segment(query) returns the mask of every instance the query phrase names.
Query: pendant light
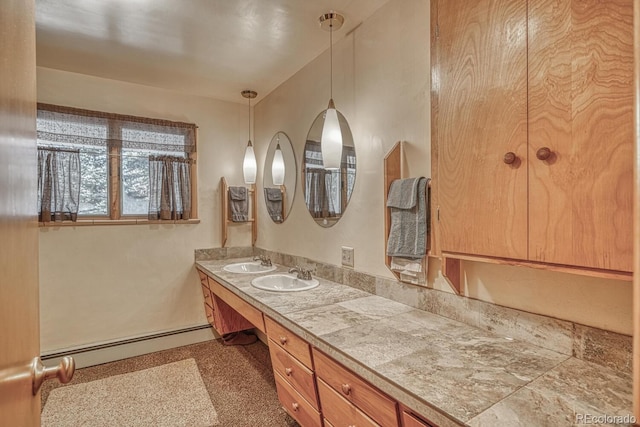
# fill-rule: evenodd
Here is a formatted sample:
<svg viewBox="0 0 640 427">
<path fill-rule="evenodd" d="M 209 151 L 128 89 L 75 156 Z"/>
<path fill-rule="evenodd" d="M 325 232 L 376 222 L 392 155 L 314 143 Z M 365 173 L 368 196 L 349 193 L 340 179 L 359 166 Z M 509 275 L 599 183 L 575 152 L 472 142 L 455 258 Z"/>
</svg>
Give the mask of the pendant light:
<svg viewBox="0 0 640 427">
<path fill-rule="evenodd" d="M 277 139 L 277 144 L 272 164 L 272 180 L 274 185 L 279 186 L 284 185 L 285 173 L 285 165 L 281 148 L 279 142 L 280 138 L 279 133 Z"/>
<path fill-rule="evenodd" d="M 333 31 L 341 28 L 344 22 L 344 17 L 334 12 L 329 12 L 322 15 L 319 19 L 320 25 L 322 29 L 329 31 L 330 35 L 330 98 L 328 107 L 325 113 L 325 118 L 321 138 L 321 150 L 323 165 L 324 169 L 337 170 L 341 169 L 343 140 L 337 112 L 332 94 L 333 84 L 333 77 L 332 66 L 333 62 L 332 53 L 333 40 L 332 37 Z"/>
<path fill-rule="evenodd" d="M 257 163 L 251 139 L 251 100 L 257 97 L 257 92 L 250 90 L 243 90 L 241 93 L 243 97 L 249 99 L 249 138 L 245 153 L 243 164 L 243 175 L 245 184 L 255 184 L 257 172 Z"/>
</svg>

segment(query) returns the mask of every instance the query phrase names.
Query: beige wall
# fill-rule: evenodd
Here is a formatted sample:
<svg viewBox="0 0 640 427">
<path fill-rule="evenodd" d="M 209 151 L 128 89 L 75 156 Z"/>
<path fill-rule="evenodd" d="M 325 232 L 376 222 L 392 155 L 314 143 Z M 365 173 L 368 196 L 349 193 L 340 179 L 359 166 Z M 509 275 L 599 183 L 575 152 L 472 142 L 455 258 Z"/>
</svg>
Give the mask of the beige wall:
<svg viewBox="0 0 640 427">
<path fill-rule="evenodd" d="M 149 87 L 43 68 L 38 68 L 38 101 L 117 113 L 197 123 L 198 127 L 198 191 L 200 224 L 184 225 L 88 226 L 40 229 L 41 346 L 42 352 L 202 324 L 206 323 L 197 276 L 193 267 L 195 248 L 220 247 L 219 180 L 225 175 L 230 184 L 242 184 L 241 165 L 247 138 L 247 108 L 238 93 L 239 104 L 180 94 Z M 249 225 L 231 227 L 228 245 L 250 245 Z"/>
<path fill-rule="evenodd" d="M 340 246 L 352 246 L 355 250 L 355 269 L 377 275 L 392 277 L 384 265 L 383 184 L 382 168 L 384 156 L 397 140 L 407 141 L 407 159 L 410 175 L 430 175 L 430 149 L 429 2 L 418 0 L 392 0 L 334 46 L 334 97 L 337 107 L 349 121 L 355 140 L 358 166 L 354 194 L 343 218 L 332 229 L 325 229 L 315 224 L 306 210 L 299 181 L 293 208 L 287 220 L 278 226 L 265 219 L 260 226 L 258 245 L 265 248 L 308 257 L 336 265 L 340 265 Z M 631 283 L 600 279 L 514 267 L 465 262 L 463 274 L 466 280 L 465 294 L 474 298 L 623 333 L 631 334 Z M 259 163 L 263 161 L 271 136 L 279 130 L 286 132 L 291 138 L 299 163 L 307 132 L 316 115 L 325 108 L 329 97 L 329 57 L 327 51 L 300 71 L 255 106 L 256 151 Z M 439 271 L 439 262 L 433 258 L 430 263 L 430 287 L 450 292 Z M 261 217 L 266 218 L 266 209 L 261 205 Z"/>
</svg>

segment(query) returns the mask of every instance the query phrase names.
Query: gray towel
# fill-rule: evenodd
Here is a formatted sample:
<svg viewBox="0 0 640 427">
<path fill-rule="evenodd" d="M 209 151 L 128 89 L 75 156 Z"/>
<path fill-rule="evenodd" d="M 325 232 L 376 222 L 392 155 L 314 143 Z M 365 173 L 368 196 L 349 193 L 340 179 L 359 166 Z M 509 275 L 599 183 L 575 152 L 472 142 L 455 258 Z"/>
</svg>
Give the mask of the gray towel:
<svg viewBox="0 0 640 427">
<path fill-rule="evenodd" d="M 270 216 L 274 222 L 279 223 L 283 222 L 282 190 L 279 188 L 264 188 L 265 199 L 268 212 Z"/>
<path fill-rule="evenodd" d="M 429 208 L 427 204 L 426 190 L 429 179 L 423 177 L 392 181 L 388 197 L 387 206 L 391 208 L 391 225 L 387 248 L 387 256 L 415 259 L 424 257 L 427 249 L 428 221 Z"/>
<path fill-rule="evenodd" d="M 231 218 L 233 222 L 244 222 L 248 221 L 248 191 L 246 187 L 237 187 L 229 186 L 229 200 L 232 214 L 232 218 Z"/>
</svg>

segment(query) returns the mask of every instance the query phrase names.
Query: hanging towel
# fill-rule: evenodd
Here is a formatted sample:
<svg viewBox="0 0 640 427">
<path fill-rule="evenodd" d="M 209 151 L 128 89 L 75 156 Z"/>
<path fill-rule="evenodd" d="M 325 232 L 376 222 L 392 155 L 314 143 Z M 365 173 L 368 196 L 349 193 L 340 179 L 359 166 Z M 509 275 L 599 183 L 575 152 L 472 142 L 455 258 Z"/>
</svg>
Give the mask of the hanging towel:
<svg viewBox="0 0 640 427">
<path fill-rule="evenodd" d="M 229 195 L 229 200 L 231 209 L 232 217 L 232 222 L 244 222 L 248 221 L 248 191 L 246 187 L 239 186 L 239 187 L 230 186 L 228 191 Z"/>
<path fill-rule="evenodd" d="M 282 202 L 283 196 L 281 188 L 264 188 L 265 199 L 268 213 L 274 222 L 279 223 L 283 222 L 283 207 Z"/>
<path fill-rule="evenodd" d="M 429 209 L 427 205 L 426 189 L 429 179 L 421 177 L 393 181 L 388 196 L 387 206 L 391 208 L 391 225 L 387 248 L 387 256 L 419 259 L 425 256 L 427 248 L 428 220 Z"/>
</svg>

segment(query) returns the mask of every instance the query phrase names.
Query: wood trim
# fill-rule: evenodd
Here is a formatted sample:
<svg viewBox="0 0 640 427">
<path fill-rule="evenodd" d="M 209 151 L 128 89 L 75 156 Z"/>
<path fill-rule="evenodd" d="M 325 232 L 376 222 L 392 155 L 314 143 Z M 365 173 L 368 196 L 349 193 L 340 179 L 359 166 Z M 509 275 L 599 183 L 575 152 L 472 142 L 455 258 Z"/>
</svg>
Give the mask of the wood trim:
<svg viewBox="0 0 640 427">
<path fill-rule="evenodd" d="M 567 273 L 600 278 L 627 281 L 632 281 L 632 273 L 630 272 L 607 270 L 601 270 L 575 266 L 555 264 L 551 264 L 539 262 L 518 260 L 514 259 L 480 256 L 442 251 L 443 258 L 453 258 L 461 260 L 480 262 L 503 265 L 517 266 L 533 268 L 543 270 Z"/>
<path fill-rule="evenodd" d="M 40 222 L 38 227 L 47 227 L 51 228 L 64 227 L 101 226 L 132 225 L 143 225 L 162 224 L 166 225 L 195 224 L 200 224 L 200 219 L 180 220 L 159 220 L 137 219 L 122 219 L 118 220 L 102 219 L 98 219 L 94 220 L 86 220 L 55 222 Z"/>
<path fill-rule="evenodd" d="M 403 145 L 401 141 L 398 141 L 387 154 L 384 159 L 384 197 L 383 199 L 385 203 L 384 212 L 385 224 L 384 237 L 385 259 L 385 265 L 390 269 L 391 261 L 391 257 L 386 254 L 386 248 L 388 243 L 391 224 L 391 218 L 390 209 L 386 207 L 386 203 L 388 196 L 391 184 L 394 180 L 401 179 L 403 175 L 402 171 Z M 394 272 L 393 272 L 398 279 L 400 277 Z"/>
<path fill-rule="evenodd" d="M 633 283 L 633 410 L 636 418 L 640 424 L 640 7 L 637 2 L 634 2 L 634 85 L 634 128 L 635 132 L 634 139 L 634 191 L 633 210 L 634 244 L 633 267 L 634 272 Z"/>
<path fill-rule="evenodd" d="M 442 257 L 441 271 L 443 276 L 449 284 L 456 292 L 460 296 L 462 293 L 462 283 L 461 266 L 460 259 L 453 258 L 447 257 Z"/>
<path fill-rule="evenodd" d="M 221 235 L 221 247 L 225 247 L 227 240 L 228 236 L 227 232 L 228 210 L 228 186 L 225 177 L 222 177 L 220 184 L 221 206 L 221 222 L 222 226 Z"/>
<path fill-rule="evenodd" d="M 438 0 L 431 0 L 430 7 L 430 18 L 431 22 L 430 43 L 431 85 L 431 132 L 430 136 L 431 156 L 431 177 L 432 181 L 431 196 L 431 207 L 432 211 L 431 220 L 431 230 L 430 255 L 440 256 L 440 248 L 439 244 L 440 240 L 438 221 L 439 197 L 439 174 L 438 161 L 439 155 L 438 138 L 437 134 L 439 81 L 438 76 L 439 71 L 438 46 L 438 34 L 439 30 L 438 21 Z"/>
</svg>

